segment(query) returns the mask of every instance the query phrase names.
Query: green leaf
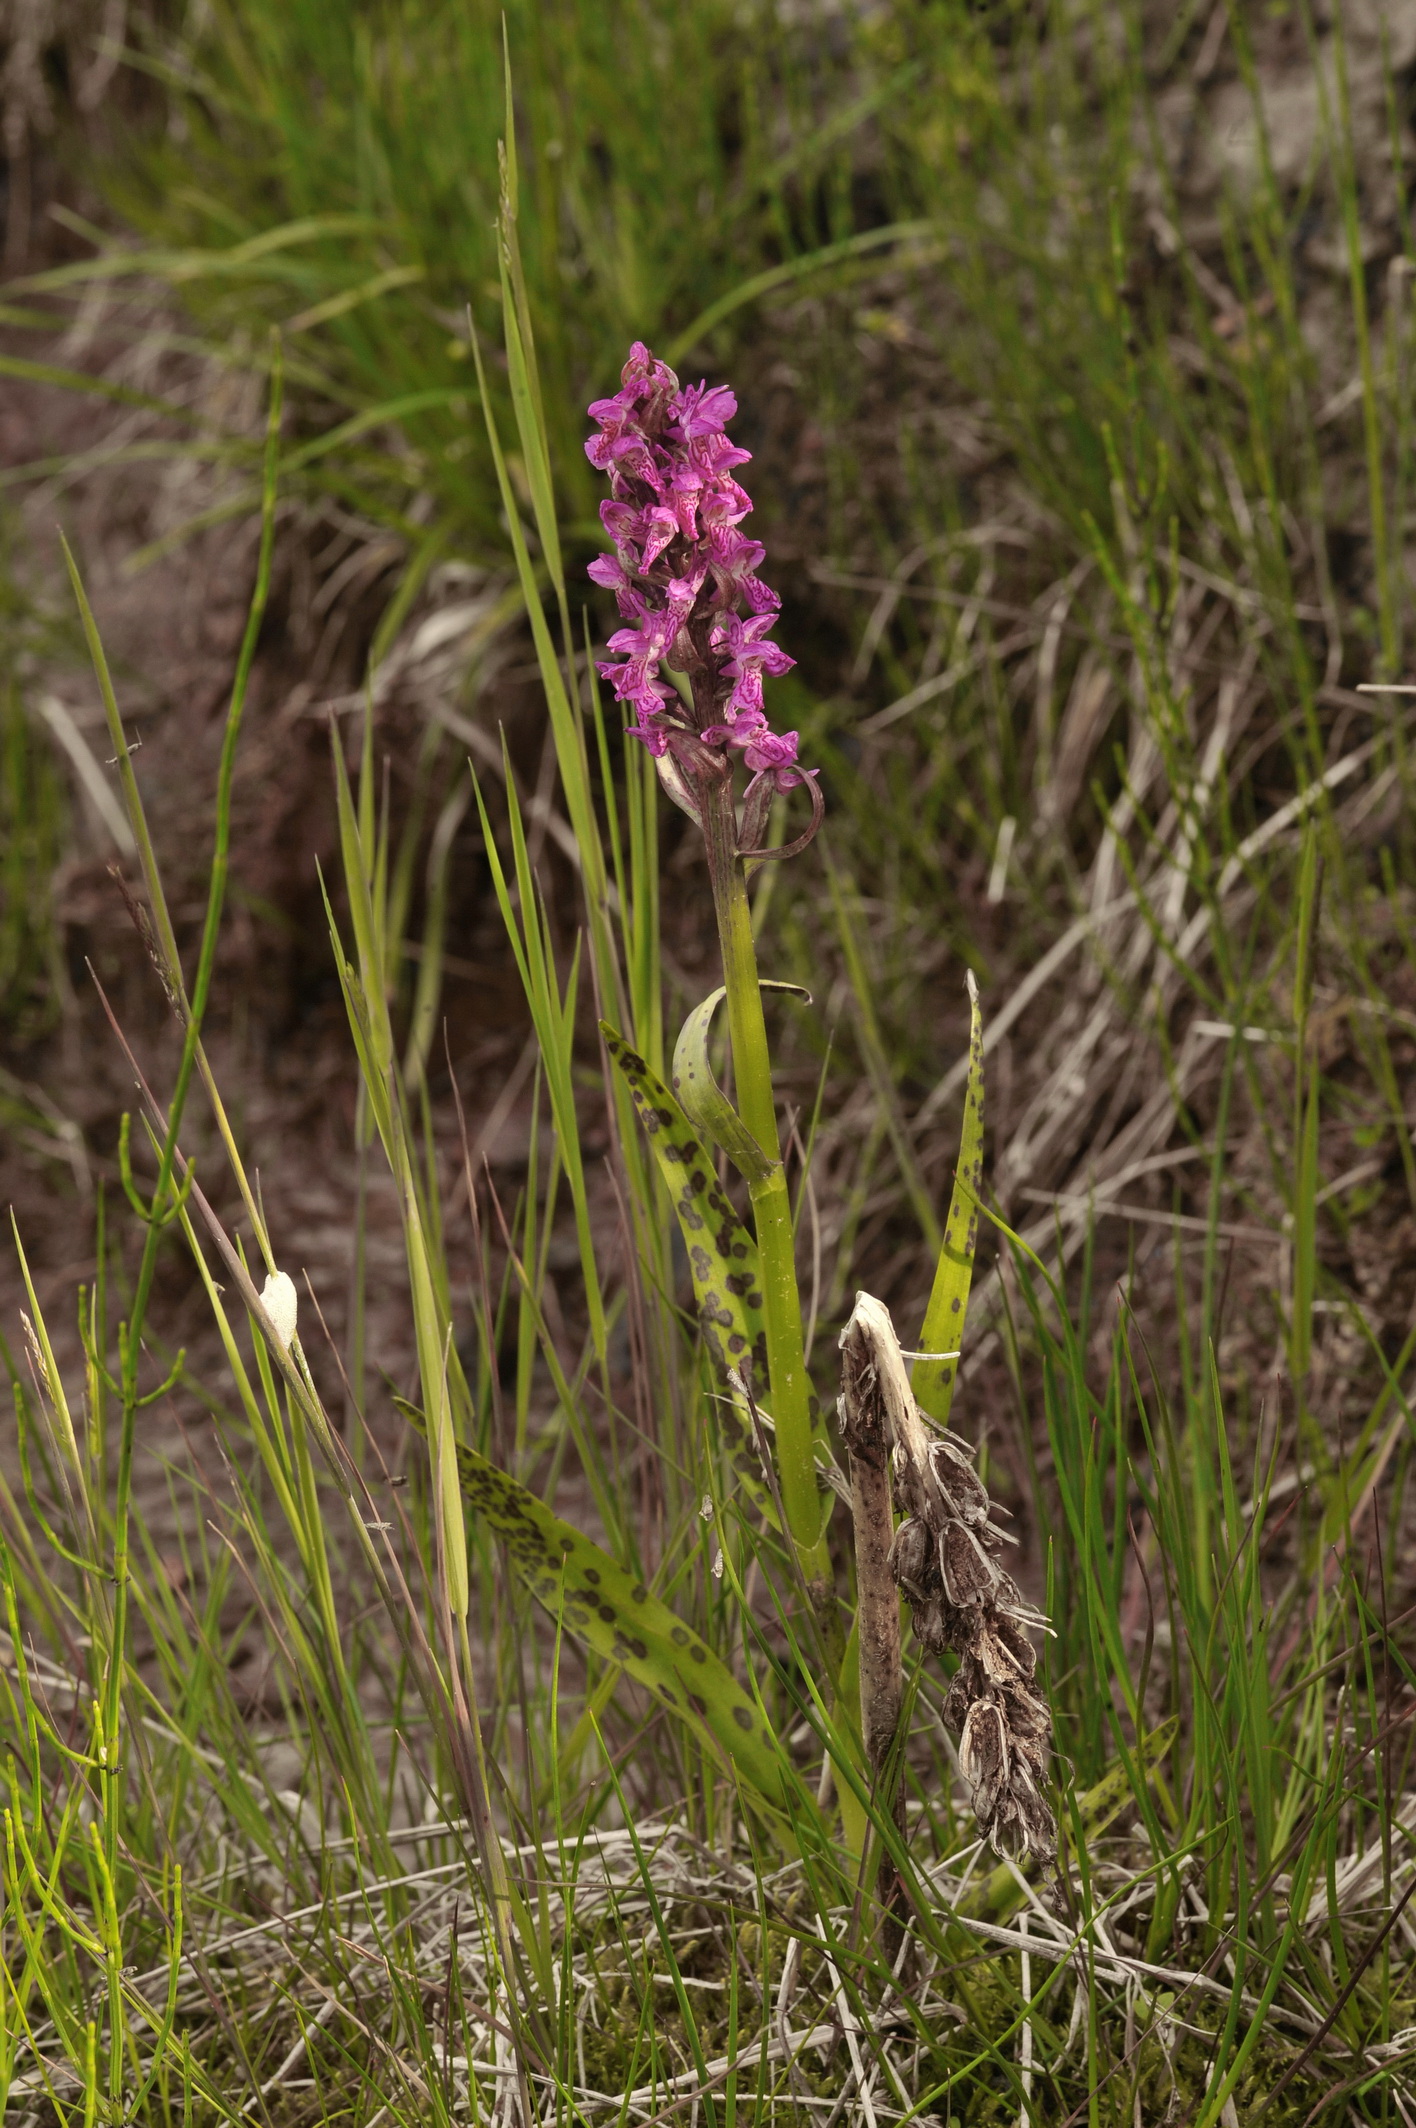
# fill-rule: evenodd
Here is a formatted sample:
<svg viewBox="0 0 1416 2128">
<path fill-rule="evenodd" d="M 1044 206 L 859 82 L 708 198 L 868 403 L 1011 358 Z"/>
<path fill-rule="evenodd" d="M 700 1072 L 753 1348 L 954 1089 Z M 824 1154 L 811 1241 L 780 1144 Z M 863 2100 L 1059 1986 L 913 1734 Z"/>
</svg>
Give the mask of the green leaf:
<svg viewBox="0 0 1416 2128">
<path fill-rule="evenodd" d="M 130 406 L 157 413 L 168 419 L 183 420 L 186 410 L 170 401 L 90 374 L 10 355 L 0 355 L 0 375 L 102 397 L 116 404 Z"/>
<path fill-rule="evenodd" d="M 973 974 L 968 977 L 971 1012 L 969 1063 L 958 1166 L 933 1284 L 920 1339 L 921 1350 L 928 1354 L 957 1353 L 962 1345 L 978 1232 L 978 1202 L 982 1173 L 984 1085 L 982 1018 Z M 957 1371 L 957 1359 L 925 1358 L 916 1362 L 911 1387 L 919 1407 L 942 1425 L 948 1422 Z"/>
<path fill-rule="evenodd" d="M 1323 887 L 1323 867 L 1314 826 L 1308 823 L 1300 859 L 1294 1005 L 1296 1044 L 1295 1071 L 1297 1164 L 1294 1184 L 1290 1348 L 1290 1371 L 1301 1398 L 1311 1362 L 1314 1302 L 1317 1289 L 1317 1246 L 1318 1140 L 1321 1076 L 1316 1051 L 1309 1057 L 1308 1026 Z"/>
<path fill-rule="evenodd" d="M 767 1381 L 767 1352 L 757 1248 L 717 1181 L 713 1160 L 673 1095 L 609 1023 L 600 1022 L 607 1049 L 625 1081 L 673 1203 L 688 1255 L 703 1338 L 718 1370 L 724 1377 L 731 1368 L 761 1384 Z M 721 1399 L 716 1406 L 720 1431 L 730 1466 L 757 1508 L 778 1527 L 777 1509 L 764 1479 L 750 1413 L 735 1395 Z"/>
<path fill-rule="evenodd" d="M 726 997 L 726 988 L 718 987 L 689 1014 L 680 1033 L 674 1055 L 674 1090 L 690 1123 L 703 1130 L 723 1150 L 752 1187 L 774 1173 L 778 1163 L 769 1157 L 717 1084 L 709 1062 L 708 1041 L 712 1018 L 718 1004 Z M 758 987 L 810 999 L 810 993 L 796 985 L 763 980 Z"/>
<path fill-rule="evenodd" d="M 762 1711 L 736 1681 L 723 1661 L 641 1582 L 619 1567 L 610 1555 L 558 1516 L 527 1488 L 472 1449 L 458 1445 L 457 1462 L 461 1493 L 470 1510 L 505 1544 L 515 1569 L 548 1612 L 604 1659 L 615 1662 L 708 1740 L 729 1760 L 737 1775 L 771 1808 L 801 1810 L 801 1789 Z M 423 1431 L 422 1414 L 399 1399 L 399 1407 Z"/>
</svg>

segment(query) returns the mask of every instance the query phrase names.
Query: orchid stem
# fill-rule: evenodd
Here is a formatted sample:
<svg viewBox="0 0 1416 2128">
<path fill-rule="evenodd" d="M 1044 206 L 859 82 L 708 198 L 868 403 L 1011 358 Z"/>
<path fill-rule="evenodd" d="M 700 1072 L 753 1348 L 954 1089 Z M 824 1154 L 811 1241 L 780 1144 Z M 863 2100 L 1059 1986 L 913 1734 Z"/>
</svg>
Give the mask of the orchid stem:
<svg viewBox="0 0 1416 2128">
<path fill-rule="evenodd" d="M 791 1205 L 782 1159 L 772 1087 L 771 1066 L 743 866 L 737 851 L 737 830 L 730 779 L 710 782 L 705 778 L 699 793 L 722 955 L 737 1101 L 742 1119 L 771 1163 L 768 1172 L 751 1189 L 761 1271 L 771 1399 L 783 1510 L 807 1586 L 828 1631 L 828 1648 L 840 1635 L 829 1631 L 831 1572 L 814 1452 L 810 1385 L 805 1363 Z"/>
</svg>

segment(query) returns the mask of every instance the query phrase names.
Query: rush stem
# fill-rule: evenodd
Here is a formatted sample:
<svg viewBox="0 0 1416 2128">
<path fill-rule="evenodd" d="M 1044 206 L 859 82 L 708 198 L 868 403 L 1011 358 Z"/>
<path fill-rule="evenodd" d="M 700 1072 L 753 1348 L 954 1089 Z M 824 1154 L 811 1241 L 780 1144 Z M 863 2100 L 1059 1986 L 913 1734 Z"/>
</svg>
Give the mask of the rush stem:
<svg viewBox="0 0 1416 2128">
<path fill-rule="evenodd" d="M 781 1154 L 772 1086 L 770 1059 L 743 866 L 737 854 L 737 831 L 730 778 L 698 789 L 720 940 L 737 1102 L 740 1115 L 771 1164 L 768 1173 L 751 1188 L 761 1272 L 771 1400 L 782 1505 L 803 1575 L 819 1612 L 827 1606 L 831 1577 L 829 1549 L 822 1534 L 823 1515 L 813 1450 L 809 1379 L 804 1356 L 801 1307 L 796 1275 L 791 1204 Z"/>
</svg>

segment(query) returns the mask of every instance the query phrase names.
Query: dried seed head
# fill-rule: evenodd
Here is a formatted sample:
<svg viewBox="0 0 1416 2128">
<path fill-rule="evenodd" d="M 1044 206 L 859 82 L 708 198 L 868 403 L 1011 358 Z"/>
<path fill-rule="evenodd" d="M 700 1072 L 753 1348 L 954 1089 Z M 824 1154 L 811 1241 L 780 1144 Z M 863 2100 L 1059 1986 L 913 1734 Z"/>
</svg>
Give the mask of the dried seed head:
<svg viewBox="0 0 1416 2128">
<path fill-rule="evenodd" d="M 982 1824 L 992 1820 L 1009 1787 L 1010 1761 L 1009 1729 L 1001 1709 L 989 1696 L 973 1701 L 965 1720 L 959 1744 L 960 1768 L 971 1789 L 974 1811 Z"/>
<path fill-rule="evenodd" d="M 919 1518 L 907 1517 L 897 1527 L 891 1549 L 890 1562 L 897 1584 L 906 1598 L 914 1602 L 926 1602 L 928 1593 L 928 1577 L 934 1554 L 935 1540 L 927 1524 Z"/>
<path fill-rule="evenodd" d="M 1051 1811 L 1041 1795 L 1028 1769 L 1015 1757 L 1008 1789 L 1001 1798 L 993 1816 L 990 1837 L 995 1848 L 1019 1858 L 1030 1852 L 1049 1859 L 1056 1850 L 1056 1825 Z"/>
<path fill-rule="evenodd" d="M 963 1460 L 944 1438 L 932 1443 L 929 1452 L 931 1474 L 946 1506 L 959 1519 L 969 1524 L 987 1523 L 990 1512 L 988 1492 L 969 1463 Z"/>
<path fill-rule="evenodd" d="M 961 1732 L 967 1719 L 969 1711 L 980 1690 L 976 1669 L 970 1657 L 965 1656 L 948 1687 L 943 1706 L 943 1718 L 950 1728 Z"/>
<path fill-rule="evenodd" d="M 980 1630 L 975 1643 L 976 1656 L 983 1675 L 991 1684 L 1028 1685 L 1035 1674 L 1036 1657 L 1030 1643 L 1014 1632 L 1002 1617 L 996 1616 Z"/>
<path fill-rule="evenodd" d="M 948 1613 L 941 1593 L 936 1593 L 912 1602 L 912 1628 L 914 1635 L 926 1652 L 938 1656 L 947 1651 L 952 1645 Z"/>
<path fill-rule="evenodd" d="M 896 1508 L 903 1514 L 890 1551 L 891 1571 L 911 1610 L 914 1636 L 928 1654 L 956 1653 L 961 1660 L 944 1702 L 944 1721 L 961 1734 L 960 1761 L 982 1831 L 1001 1852 L 1036 1854 L 1046 1864 L 1056 1855 L 1056 1826 L 1041 1790 L 1047 1779 L 1051 1737 L 1050 1710 L 1034 1689 L 1037 1658 L 1024 1628 L 1046 1626 L 1046 1619 L 1025 1598 L 996 1556 L 1010 1536 L 991 1522 L 992 1504 L 966 1447 L 954 1435 L 932 1433 L 915 1404 L 888 1312 L 870 1296 L 861 1293 L 842 1340 L 843 1380 L 853 1407 L 878 1397 L 882 1414 L 881 1433 L 892 1442 L 891 1473 Z"/>
<path fill-rule="evenodd" d="M 942 1585 L 947 1600 L 958 1609 L 981 1603 L 993 1594 L 1000 1577 L 999 1570 L 972 1530 L 959 1521 L 946 1522 L 939 1535 L 939 1556 Z"/>
</svg>

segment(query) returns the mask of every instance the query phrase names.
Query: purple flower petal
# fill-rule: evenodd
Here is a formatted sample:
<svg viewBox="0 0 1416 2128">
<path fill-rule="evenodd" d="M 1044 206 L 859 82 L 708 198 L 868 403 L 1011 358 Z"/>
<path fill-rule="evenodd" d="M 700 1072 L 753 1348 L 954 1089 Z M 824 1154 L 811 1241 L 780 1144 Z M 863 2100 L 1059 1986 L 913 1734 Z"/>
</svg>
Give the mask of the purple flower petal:
<svg viewBox="0 0 1416 2128">
<path fill-rule="evenodd" d="M 672 394 L 678 390 L 678 380 L 674 372 L 660 360 L 641 342 L 635 340 L 621 373 L 622 392 L 640 399 L 652 393 Z"/>
<path fill-rule="evenodd" d="M 799 734 L 795 731 L 779 734 L 763 728 L 752 735 L 747 744 L 744 756 L 745 766 L 755 774 L 769 770 L 778 772 L 796 766 Z"/>
<path fill-rule="evenodd" d="M 687 568 L 670 576 L 666 588 L 668 597 L 679 604 L 695 599 L 705 583 L 708 571 L 706 561 L 700 556 L 690 562 Z"/>
<path fill-rule="evenodd" d="M 587 573 L 591 580 L 605 588 L 618 591 L 630 587 L 630 578 L 622 561 L 616 555 L 600 555 L 588 566 Z"/>
<path fill-rule="evenodd" d="M 644 572 L 648 571 L 680 531 L 677 513 L 669 505 L 659 505 L 647 512 L 641 567 Z"/>
<path fill-rule="evenodd" d="M 765 712 L 759 708 L 747 708 L 732 717 L 732 721 L 710 727 L 700 735 L 707 743 L 732 745 L 741 748 L 749 746 L 758 734 L 766 730 Z"/>
<path fill-rule="evenodd" d="M 686 387 L 679 393 L 675 415 L 675 425 L 680 435 L 686 440 L 722 433 L 727 421 L 736 415 L 738 408 L 735 394 L 727 387 L 709 387 L 703 381 L 697 386 Z"/>
<path fill-rule="evenodd" d="M 637 738 L 645 744 L 653 757 L 661 758 L 669 751 L 669 738 L 666 730 L 651 723 L 646 723 L 626 725 L 626 735 Z"/>
</svg>

